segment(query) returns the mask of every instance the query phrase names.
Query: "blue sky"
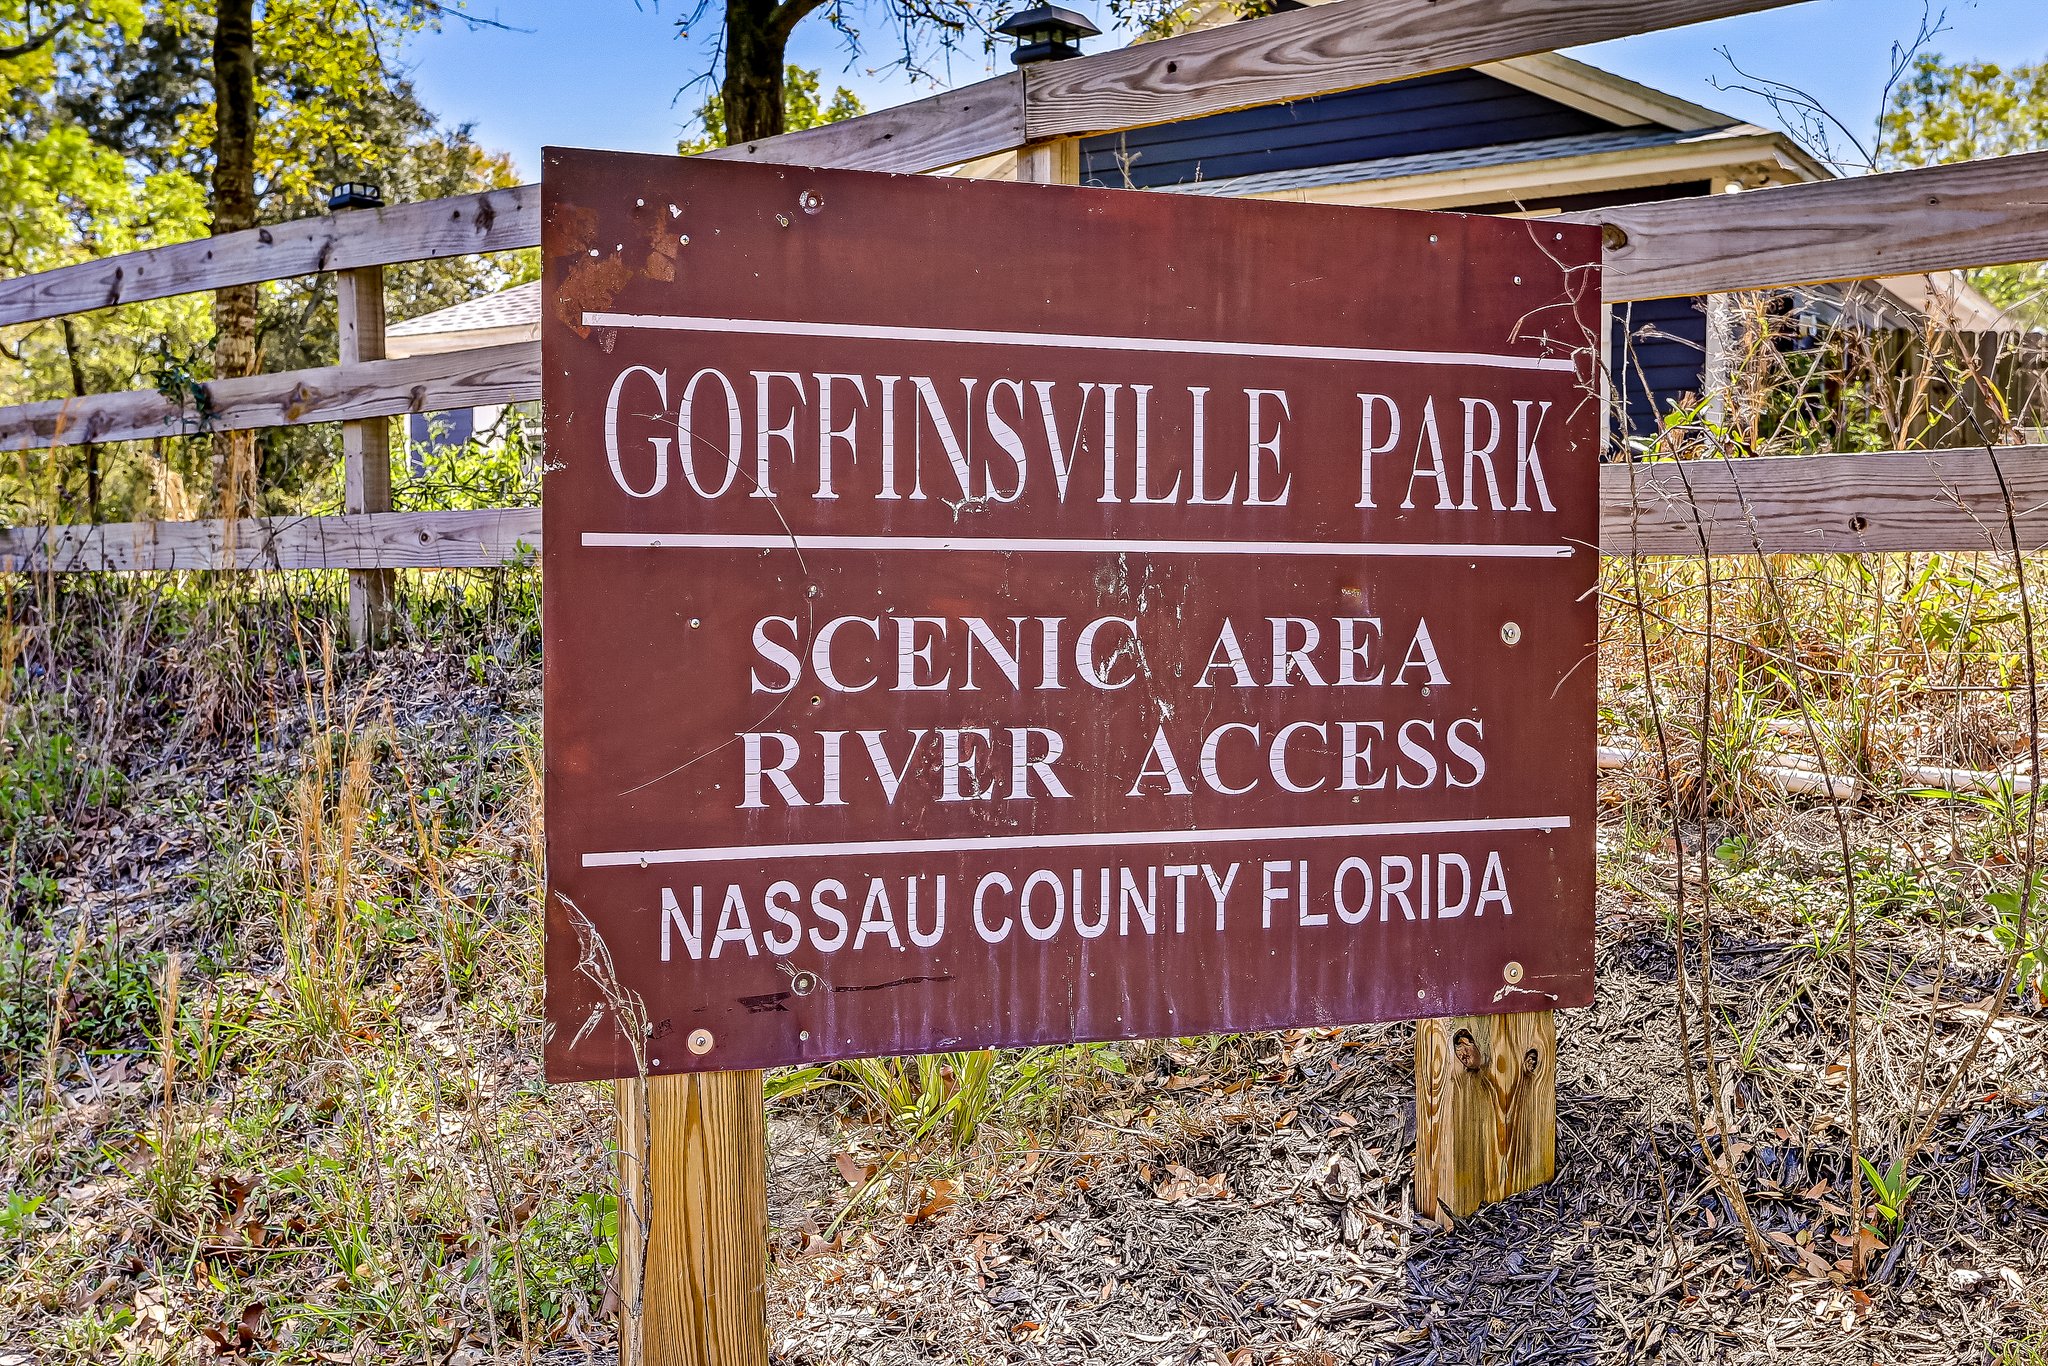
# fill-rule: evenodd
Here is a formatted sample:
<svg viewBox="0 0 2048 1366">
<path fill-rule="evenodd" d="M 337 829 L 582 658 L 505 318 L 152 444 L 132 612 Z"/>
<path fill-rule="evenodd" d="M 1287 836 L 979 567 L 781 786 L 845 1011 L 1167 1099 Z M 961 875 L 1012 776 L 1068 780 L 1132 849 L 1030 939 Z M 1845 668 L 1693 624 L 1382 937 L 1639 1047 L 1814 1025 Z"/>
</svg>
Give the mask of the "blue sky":
<svg viewBox="0 0 2048 1366">
<path fill-rule="evenodd" d="M 543 144 L 670 152 L 704 96 L 701 84 L 678 98 L 677 91 L 706 68 L 708 38 L 722 6 L 707 5 L 705 20 L 689 38 L 677 37 L 677 21 L 692 12 L 686 0 L 468 0 L 471 11 L 514 27 L 514 32 L 454 25 L 414 41 L 404 58 L 427 105 L 450 123 L 471 123 L 483 144 L 512 154 L 524 175 L 534 175 Z M 1815 0 L 1785 9 L 1597 45 L 1572 55 L 1636 80 L 1752 121 L 1777 126 L 1776 115 L 1756 94 L 1714 88 L 1743 80 L 1718 48 L 1753 75 L 1800 84 L 1866 139 L 1893 63 L 1892 44 L 1912 41 L 1927 7 L 1947 25 L 1931 46 L 1948 57 L 2013 63 L 2048 58 L 2048 5 L 2036 0 Z M 826 86 L 843 83 L 875 109 L 914 97 L 930 89 L 877 66 L 891 55 L 881 43 L 850 59 L 842 39 L 815 16 L 800 26 L 791 59 L 822 72 Z M 1008 57 L 974 52 L 953 58 L 945 84 L 963 85 L 989 74 Z M 1102 15 L 1100 0 L 1064 0 L 1089 14 Z"/>
</svg>

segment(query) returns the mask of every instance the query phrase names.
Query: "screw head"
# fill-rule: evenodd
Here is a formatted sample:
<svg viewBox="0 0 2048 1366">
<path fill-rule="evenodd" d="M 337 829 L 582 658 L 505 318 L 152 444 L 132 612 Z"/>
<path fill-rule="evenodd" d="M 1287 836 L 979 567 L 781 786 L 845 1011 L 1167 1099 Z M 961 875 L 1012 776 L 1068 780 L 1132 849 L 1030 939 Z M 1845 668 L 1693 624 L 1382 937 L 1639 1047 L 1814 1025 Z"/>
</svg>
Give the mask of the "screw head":
<svg viewBox="0 0 2048 1366">
<path fill-rule="evenodd" d="M 1511 621 L 1503 624 L 1500 634 L 1504 643 L 1510 646 L 1517 645 L 1522 637 L 1522 630 L 1518 623 Z"/>
<path fill-rule="evenodd" d="M 687 1040 L 687 1046 L 692 1054 L 700 1056 L 708 1053 L 714 1047 L 714 1037 L 708 1029 L 699 1028 L 691 1032 Z"/>
<path fill-rule="evenodd" d="M 823 204 L 822 198 L 816 191 L 807 189 L 800 193 L 798 199 L 799 205 L 806 214 L 814 215 L 821 211 Z"/>
<path fill-rule="evenodd" d="M 1525 972 L 1522 964 L 1517 961 L 1510 961 L 1504 966 L 1503 973 L 1505 981 L 1511 985 L 1519 984 L 1524 978 Z"/>
<path fill-rule="evenodd" d="M 804 970 L 793 974 L 791 981 L 791 987 L 794 993 L 800 996 L 807 996 L 818 988 L 820 980 L 816 972 Z"/>
</svg>

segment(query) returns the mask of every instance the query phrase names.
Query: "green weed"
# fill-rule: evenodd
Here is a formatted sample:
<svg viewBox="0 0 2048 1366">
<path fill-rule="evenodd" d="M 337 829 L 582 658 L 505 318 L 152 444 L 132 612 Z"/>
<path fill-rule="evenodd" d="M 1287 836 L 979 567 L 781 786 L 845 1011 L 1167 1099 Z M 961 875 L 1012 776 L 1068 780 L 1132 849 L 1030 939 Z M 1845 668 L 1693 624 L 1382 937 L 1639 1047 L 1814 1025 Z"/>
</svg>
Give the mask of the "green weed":
<svg viewBox="0 0 2048 1366">
<path fill-rule="evenodd" d="M 1992 1366 L 2048 1366 L 2048 1329 L 2042 1329 L 1997 1345 Z"/>
<path fill-rule="evenodd" d="M 956 1154 L 970 1146 L 984 1129 L 1056 1103 L 1063 1091 L 1093 1070 L 1122 1074 L 1126 1067 L 1118 1053 L 1103 1045 L 1075 1045 L 1002 1052 L 991 1050 L 849 1060 L 824 1066 L 783 1070 L 770 1077 L 767 1088 L 771 1100 L 837 1087 L 851 1093 L 872 1119 L 885 1125 L 898 1140 L 911 1148 L 938 1142 Z"/>
<path fill-rule="evenodd" d="M 1867 1158 L 1859 1154 L 1857 1160 L 1871 1186 L 1871 1208 L 1876 1217 L 1869 1228 L 1888 1244 L 1895 1239 L 1903 1220 L 1905 1210 L 1914 1192 L 1923 1183 L 1924 1177 L 1906 1175 L 1902 1163 L 1895 1163 L 1887 1170 L 1882 1172 Z"/>
<path fill-rule="evenodd" d="M 67 729 L 16 722 L 0 740 L 0 842 L 33 856 L 59 849 L 69 838 L 67 821 L 74 811 L 118 805 L 127 789 L 123 775 L 112 767 L 87 761 L 80 756 L 78 741 Z"/>
<path fill-rule="evenodd" d="M 2048 1004 L 2048 927 L 2048 905 L 2044 905 L 2044 896 L 2048 896 L 2048 869 L 2036 872 L 2031 897 L 2026 896 L 2022 890 L 2008 889 L 1986 894 L 1985 901 L 1997 918 L 1991 930 L 2001 949 L 2008 955 L 2017 955 L 2013 987 L 2018 994 L 2033 994 L 2037 1002 Z"/>
<path fill-rule="evenodd" d="M 18 1066 L 49 1043 L 55 1023 L 62 1038 L 87 1049 L 118 1049 L 138 1047 L 156 1010 L 155 974 L 162 961 L 161 953 L 133 951 L 114 939 L 97 936 L 81 921 L 79 953 L 60 961 L 32 950 L 35 943 L 51 944 L 62 938 L 46 919 L 37 930 L 0 923 L 0 1071 Z"/>
</svg>

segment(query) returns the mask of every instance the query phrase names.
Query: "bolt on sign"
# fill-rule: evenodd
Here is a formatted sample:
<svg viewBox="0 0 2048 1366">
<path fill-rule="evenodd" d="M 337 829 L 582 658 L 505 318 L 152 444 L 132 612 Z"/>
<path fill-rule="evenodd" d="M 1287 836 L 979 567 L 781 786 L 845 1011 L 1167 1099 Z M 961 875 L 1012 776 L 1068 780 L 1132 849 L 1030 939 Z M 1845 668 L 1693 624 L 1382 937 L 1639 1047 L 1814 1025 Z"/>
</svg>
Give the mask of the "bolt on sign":
<svg viewBox="0 0 2048 1366">
<path fill-rule="evenodd" d="M 548 1067 L 556 1079 L 777 1065 L 855 1056 L 1553 1008 L 1591 1001 L 1600 298 L 1596 230 L 1553 223 L 549 150 L 544 175 L 546 473 L 544 494 Z"/>
</svg>

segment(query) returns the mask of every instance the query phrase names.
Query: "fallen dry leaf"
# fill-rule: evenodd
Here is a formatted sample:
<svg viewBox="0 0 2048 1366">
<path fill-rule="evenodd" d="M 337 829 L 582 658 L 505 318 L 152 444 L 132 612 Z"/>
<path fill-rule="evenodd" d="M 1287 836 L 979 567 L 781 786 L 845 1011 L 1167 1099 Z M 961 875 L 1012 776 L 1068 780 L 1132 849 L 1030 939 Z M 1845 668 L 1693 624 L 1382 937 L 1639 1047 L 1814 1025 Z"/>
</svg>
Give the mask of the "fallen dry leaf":
<svg viewBox="0 0 2048 1366">
<path fill-rule="evenodd" d="M 926 1221 L 952 1207 L 956 1202 L 957 1182 L 945 1179 L 936 1179 L 927 1184 L 925 1191 L 927 1197 L 921 1207 L 906 1217 L 906 1222 L 911 1225 Z"/>
<path fill-rule="evenodd" d="M 1185 1203 L 1210 1199 L 1227 1200 L 1233 1197 L 1221 1172 L 1205 1178 L 1178 1163 L 1167 1166 L 1167 1179 L 1161 1181 L 1154 1189 L 1156 1198 L 1169 1203 Z"/>
<path fill-rule="evenodd" d="M 816 1254 L 843 1252 L 845 1234 L 841 1232 L 829 1240 L 814 1232 L 804 1232 L 798 1256 L 804 1257 Z"/>
</svg>

